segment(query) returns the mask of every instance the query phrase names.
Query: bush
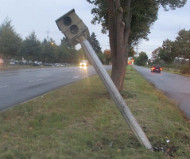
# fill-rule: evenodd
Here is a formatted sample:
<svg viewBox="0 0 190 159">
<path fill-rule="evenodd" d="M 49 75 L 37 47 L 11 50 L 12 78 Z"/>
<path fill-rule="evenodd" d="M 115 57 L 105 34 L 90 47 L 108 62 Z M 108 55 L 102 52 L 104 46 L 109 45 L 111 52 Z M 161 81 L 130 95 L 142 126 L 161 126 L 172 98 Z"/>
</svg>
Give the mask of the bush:
<svg viewBox="0 0 190 159">
<path fill-rule="evenodd" d="M 182 65 L 181 67 L 180 65 L 180 73 L 185 74 L 190 74 L 190 66 L 186 65 Z"/>
</svg>

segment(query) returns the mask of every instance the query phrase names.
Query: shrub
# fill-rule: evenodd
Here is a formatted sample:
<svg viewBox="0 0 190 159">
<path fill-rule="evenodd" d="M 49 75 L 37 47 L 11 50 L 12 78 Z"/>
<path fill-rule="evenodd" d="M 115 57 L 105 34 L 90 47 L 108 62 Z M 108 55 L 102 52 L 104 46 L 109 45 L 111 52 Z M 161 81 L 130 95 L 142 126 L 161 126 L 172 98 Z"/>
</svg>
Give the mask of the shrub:
<svg viewBox="0 0 190 159">
<path fill-rule="evenodd" d="M 190 66 L 186 65 L 182 65 L 181 67 L 180 65 L 180 73 L 185 74 L 190 74 Z"/>
</svg>

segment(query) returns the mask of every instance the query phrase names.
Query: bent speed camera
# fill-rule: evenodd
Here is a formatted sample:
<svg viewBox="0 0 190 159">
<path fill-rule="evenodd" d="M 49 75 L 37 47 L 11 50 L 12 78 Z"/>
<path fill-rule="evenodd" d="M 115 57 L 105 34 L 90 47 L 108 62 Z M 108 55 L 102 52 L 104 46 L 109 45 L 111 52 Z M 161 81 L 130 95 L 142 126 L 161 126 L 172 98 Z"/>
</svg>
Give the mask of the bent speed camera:
<svg viewBox="0 0 190 159">
<path fill-rule="evenodd" d="M 71 44 L 74 45 L 78 44 L 80 42 L 76 39 L 79 37 L 84 36 L 86 39 L 89 35 L 89 33 L 88 29 L 81 19 L 79 18 L 77 14 L 76 14 L 74 9 L 72 9 L 72 10 L 62 16 L 56 20 L 56 23 L 59 29 L 66 37 Z"/>
</svg>

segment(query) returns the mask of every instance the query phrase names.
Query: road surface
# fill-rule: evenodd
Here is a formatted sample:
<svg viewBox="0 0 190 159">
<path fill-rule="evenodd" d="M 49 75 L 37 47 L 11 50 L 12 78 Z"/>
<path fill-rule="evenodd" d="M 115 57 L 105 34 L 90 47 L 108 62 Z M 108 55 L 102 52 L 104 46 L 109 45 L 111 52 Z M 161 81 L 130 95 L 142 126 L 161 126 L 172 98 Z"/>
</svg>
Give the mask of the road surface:
<svg viewBox="0 0 190 159">
<path fill-rule="evenodd" d="M 186 115 L 190 120 L 190 77 L 187 77 L 169 73 L 165 72 L 157 73 L 152 73 L 149 68 L 140 67 L 138 66 L 134 66 L 135 69 L 149 81 L 155 85 L 155 87 L 156 87 L 164 92 L 168 97 L 173 99 L 178 103 L 180 108 Z"/>
<path fill-rule="evenodd" d="M 25 69 L 18 70 L 4 71 L 0 71 L 0 111 L 5 110 L 15 105 L 28 100 L 35 97 L 52 90 L 64 85 L 70 84 L 71 83 L 85 78 L 96 73 L 93 67 L 91 66 L 90 66 L 86 69 L 82 69 L 78 67 L 63 67 L 47 68 Z M 108 69 L 112 68 L 110 66 L 106 66 L 107 70 Z"/>
</svg>

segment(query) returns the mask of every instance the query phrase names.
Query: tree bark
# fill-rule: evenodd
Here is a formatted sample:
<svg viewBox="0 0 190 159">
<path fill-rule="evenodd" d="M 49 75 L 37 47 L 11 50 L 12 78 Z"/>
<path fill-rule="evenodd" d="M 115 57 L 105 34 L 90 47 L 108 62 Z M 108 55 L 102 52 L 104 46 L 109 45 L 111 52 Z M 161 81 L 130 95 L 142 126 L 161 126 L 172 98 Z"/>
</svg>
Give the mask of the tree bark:
<svg viewBox="0 0 190 159">
<path fill-rule="evenodd" d="M 130 5 L 131 1 L 129 0 L 126 3 L 125 9 L 128 9 L 129 13 L 128 12 L 129 16 L 125 22 L 123 22 L 123 8 L 121 7 L 120 0 L 107 0 L 108 8 L 108 18 L 109 36 L 111 49 L 112 63 L 112 70 L 111 77 L 118 90 L 121 91 L 123 90 L 124 82 L 124 81 L 126 70 L 128 55 L 129 42 L 130 26 Z M 127 26 L 126 24 L 127 21 Z"/>
</svg>

